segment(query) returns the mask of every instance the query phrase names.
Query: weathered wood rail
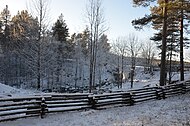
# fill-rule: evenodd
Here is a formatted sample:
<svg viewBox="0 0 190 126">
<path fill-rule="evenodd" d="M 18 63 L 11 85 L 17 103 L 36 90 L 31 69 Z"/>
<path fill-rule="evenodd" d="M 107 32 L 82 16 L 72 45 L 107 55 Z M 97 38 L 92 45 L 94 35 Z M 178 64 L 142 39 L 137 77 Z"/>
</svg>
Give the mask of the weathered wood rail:
<svg viewBox="0 0 190 126">
<path fill-rule="evenodd" d="M 72 94 L 48 94 L 40 96 L 23 97 L 17 98 L 0 98 L 0 122 L 22 118 L 37 116 L 43 118 L 45 114 L 50 113 L 70 111 L 78 110 L 91 109 L 101 109 L 116 106 L 129 106 L 141 103 L 146 101 L 153 100 L 158 100 L 163 99 L 176 95 L 183 94 L 190 91 L 190 81 L 185 81 L 180 83 L 176 84 L 169 85 L 161 87 L 153 87 L 131 90 L 130 90 L 126 92 L 112 93 L 100 94 L 88 94 L 90 93 L 82 94 L 78 93 Z"/>
</svg>

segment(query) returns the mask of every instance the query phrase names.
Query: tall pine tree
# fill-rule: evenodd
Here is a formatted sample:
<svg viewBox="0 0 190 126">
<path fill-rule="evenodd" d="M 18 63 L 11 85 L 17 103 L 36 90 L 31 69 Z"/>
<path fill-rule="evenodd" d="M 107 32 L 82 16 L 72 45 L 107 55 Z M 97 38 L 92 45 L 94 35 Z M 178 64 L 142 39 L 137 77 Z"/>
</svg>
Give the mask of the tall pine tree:
<svg viewBox="0 0 190 126">
<path fill-rule="evenodd" d="M 171 44 L 171 40 L 172 41 L 172 43 L 177 42 L 180 48 L 180 65 L 181 75 L 180 80 L 184 80 L 184 70 L 183 56 L 184 40 L 188 40 L 184 38 L 184 31 L 183 31 L 187 25 L 184 25 L 185 20 L 187 16 L 187 12 L 189 12 L 189 1 L 187 0 L 158 0 L 158 7 L 153 7 L 152 11 L 153 13 L 142 18 L 137 20 L 135 20 L 131 23 L 137 28 L 141 28 L 151 22 L 155 25 L 152 27 L 160 31 L 159 32 L 154 38 L 156 40 L 162 40 L 161 46 L 160 46 L 162 51 L 161 56 L 161 64 L 160 81 L 160 85 L 164 85 L 166 81 L 165 77 L 166 73 L 165 69 L 166 67 L 166 55 L 167 49 L 173 49 L 175 48 L 169 46 L 173 45 L 175 44 Z M 138 6 L 140 5 L 147 6 L 148 6 L 150 1 L 152 0 L 134 0 L 134 4 Z M 177 37 L 177 33 L 179 36 L 178 41 L 175 41 L 172 40 Z M 169 48 L 166 48 L 168 44 Z M 176 31 L 176 29 L 177 25 L 178 27 Z"/>
<path fill-rule="evenodd" d="M 52 28 L 53 32 L 53 36 L 58 43 L 57 54 L 56 58 L 57 63 L 56 68 L 56 83 L 57 87 L 61 85 L 61 83 L 63 75 L 62 76 L 63 70 L 63 64 L 65 59 L 69 57 L 70 51 L 72 50 L 71 47 L 72 47 L 68 40 L 69 34 L 67 26 L 64 19 L 63 18 L 63 14 L 61 14 L 57 20 Z"/>
</svg>

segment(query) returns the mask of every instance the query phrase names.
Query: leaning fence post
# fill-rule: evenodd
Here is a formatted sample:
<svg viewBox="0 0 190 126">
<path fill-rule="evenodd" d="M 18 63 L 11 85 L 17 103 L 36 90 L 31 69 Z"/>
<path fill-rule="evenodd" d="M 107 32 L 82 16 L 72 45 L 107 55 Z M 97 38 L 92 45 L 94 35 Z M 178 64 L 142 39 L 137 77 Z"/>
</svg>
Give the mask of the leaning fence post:
<svg viewBox="0 0 190 126">
<path fill-rule="evenodd" d="M 40 115 L 42 119 L 43 118 L 44 118 L 46 110 L 47 104 L 46 106 L 45 98 L 43 96 L 41 103 L 40 107 L 41 107 Z"/>
</svg>

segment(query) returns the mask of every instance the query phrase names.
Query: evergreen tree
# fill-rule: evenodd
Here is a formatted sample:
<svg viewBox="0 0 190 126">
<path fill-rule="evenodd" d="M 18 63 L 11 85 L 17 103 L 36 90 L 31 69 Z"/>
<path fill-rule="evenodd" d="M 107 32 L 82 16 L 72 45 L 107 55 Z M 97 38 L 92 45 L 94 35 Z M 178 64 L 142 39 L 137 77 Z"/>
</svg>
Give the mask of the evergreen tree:
<svg viewBox="0 0 190 126">
<path fill-rule="evenodd" d="M 83 31 L 82 35 L 82 39 L 81 43 L 82 41 L 81 47 L 82 45 L 82 52 L 85 53 L 83 54 L 87 56 L 88 55 L 90 50 L 88 49 L 90 49 L 89 45 L 90 37 L 90 32 L 88 28 L 88 27 Z"/>
<path fill-rule="evenodd" d="M 67 31 L 70 29 L 68 29 L 64 19 L 63 18 L 63 14 L 61 14 L 55 23 L 52 29 L 53 31 L 53 35 L 56 39 L 58 41 L 62 42 L 62 43 L 67 41 L 69 36 L 69 32 Z"/>
<path fill-rule="evenodd" d="M 70 55 L 72 48 L 72 44 L 68 40 L 69 34 L 67 26 L 64 19 L 63 18 L 63 14 L 61 14 L 57 20 L 52 28 L 53 32 L 53 37 L 54 37 L 57 42 L 58 40 L 57 56 L 57 64 L 56 68 L 57 66 L 56 75 L 56 80 L 57 86 L 60 86 L 62 77 L 63 69 L 63 65 L 64 59 L 68 58 Z"/>
<path fill-rule="evenodd" d="M 187 13 L 189 9 L 187 7 L 189 4 L 189 2 L 184 0 L 183 1 L 179 0 L 174 0 L 176 1 L 170 1 L 168 5 L 168 16 L 167 21 L 168 25 L 167 36 L 166 34 L 167 41 L 166 52 L 169 52 L 166 55 L 170 56 L 170 59 L 172 59 L 171 57 L 172 55 L 170 54 L 176 55 L 176 53 L 181 53 L 180 54 L 180 66 L 181 75 L 180 80 L 184 80 L 184 76 L 183 55 L 183 48 L 186 47 L 187 47 L 188 42 L 188 38 L 185 37 L 182 30 L 187 29 L 188 25 L 187 23 L 184 25 L 183 25 L 186 19 L 187 21 Z M 154 20 L 153 21 L 153 25 L 156 30 L 159 30 L 159 33 L 155 35 L 156 36 L 152 38 L 153 40 L 158 41 L 162 34 L 161 35 L 162 30 L 160 29 L 161 25 L 161 20 L 158 18 Z M 160 6 L 152 8 L 152 14 L 157 14 L 158 17 L 162 17 L 161 16 L 161 10 L 162 12 L 161 5 Z M 160 45 L 157 47 L 161 47 L 161 43 Z M 174 53 L 171 52 L 176 52 Z"/>
<path fill-rule="evenodd" d="M 4 57 L 2 63 L 3 63 L 2 66 L 4 67 L 2 71 L 1 72 L 2 78 L 4 82 L 2 83 L 7 84 L 9 84 L 10 81 L 8 81 L 12 79 L 10 79 L 11 73 L 11 71 L 9 71 L 11 68 L 12 67 L 11 62 L 12 52 L 13 52 L 10 47 L 11 47 L 10 32 L 10 24 L 11 16 L 10 12 L 8 8 L 8 5 L 6 5 L 6 6 L 0 14 L 0 20 L 1 24 L 0 22 L 1 28 L 0 27 L 1 32 L 0 30 L 1 37 L 0 39 L 1 39 L 0 43 L 2 51 Z"/>
<path fill-rule="evenodd" d="M 1 26 L 1 30 L 2 38 L 1 44 L 3 48 L 4 52 L 8 51 L 9 48 L 8 47 L 10 46 L 9 41 L 10 43 L 9 39 L 10 35 L 9 37 L 10 33 L 10 29 L 9 31 L 10 25 L 11 15 L 9 9 L 8 10 L 8 6 L 7 4 L 5 10 L 4 8 L 0 15 L 0 19 L 1 23 L 0 22 Z"/>
<path fill-rule="evenodd" d="M 161 31 L 152 39 L 157 40 L 161 39 L 162 41 L 161 47 L 162 51 L 161 56 L 161 64 L 160 81 L 160 85 L 164 85 L 165 84 L 165 80 L 166 70 L 165 72 L 166 67 L 165 63 L 166 59 L 166 55 L 167 49 L 174 49 L 173 47 L 169 47 L 169 46 L 173 46 L 174 44 L 170 44 L 176 42 L 179 44 L 175 44 L 176 45 L 180 45 L 180 50 L 181 78 L 179 79 L 183 80 L 184 79 L 183 56 L 184 40 L 183 30 L 185 27 L 185 25 L 183 25 L 185 17 L 187 16 L 187 13 L 185 12 L 189 12 L 189 1 L 183 0 L 158 0 L 159 7 L 153 7 L 152 9 L 152 13 L 149 15 L 147 15 L 141 19 L 135 20 L 132 22 L 135 27 L 137 28 L 141 28 L 151 22 L 157 25 L 153 25 L 153 29 L 154 28 Z M 147 1 L 147 0 L 134 0 L 134 2 L 137 6 L 145 4 Z M 180 31 L 180 38 L 179 37 L 180 43 L 179 43 L 179 41 L 173 41 L 177 36 L 175 35 L 179 35 L 179 32 L 177 31 Z M 180 28 L 180 30 L 177 28 L 175 27 L 179 26 Z M 168 46 L 169 48 L 167 48 L 167 44 Z M 149 1 L 147 2 L 152 2 L 150 1 L 148 0 Z"/>
<path fill-rule="evenodd" d="M 36 39 L 38 36 L 38 23 L 37 19 L 34 18 L 25 10 L 22 11 L 17 13 L 17 15 L 13 16 L 12 21 L 11 19 L 10 35 L 12 42 L 12 46 L 14 50 L 15 60 L 15 67 L 13 70 L 16 72 L 14 76 L 14 77 L 18 84 L 19 83 L 23 82 L 23 80 L 29 80 L 27 81 L 34 79 L 36 74 L 36 61 L 34 53 L 36 50 L 35 45 L 36 47 Z"/>
</svg>

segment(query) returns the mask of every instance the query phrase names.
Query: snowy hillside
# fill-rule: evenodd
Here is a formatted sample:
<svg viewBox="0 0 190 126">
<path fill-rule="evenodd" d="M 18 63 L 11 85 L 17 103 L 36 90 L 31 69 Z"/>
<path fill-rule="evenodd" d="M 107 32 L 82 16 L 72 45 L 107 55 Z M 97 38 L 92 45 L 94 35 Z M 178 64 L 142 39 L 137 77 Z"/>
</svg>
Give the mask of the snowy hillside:
<svg viewBox="0 0 190 126">
<path fill-rule="evenodd" d="M 133 89 L 143 88 L 148 86 L 150 87 L 155 86 L 159 84 L 159 76 L 160 72 L 155 70 L 153 75 L 147 74 L 144 73 L 143 68 L 144 67 L 137 67 L 135 72 L 134 83 Z M 43 93 L 33 89 L 19 89 L 11 87 L 7 85 L 1 84 L 0 82 L 0 97 L 20 96 L 27 95 L 33 95 L 37 93 Z M 131 84 L 130 80 L 131 79 L 127 80 L 122 84 L 122 88 L 118 88 L 117 84 L 109 83 L 111 84 L 104 85 L 101 87 L 96 88 L 99 90 L 110 91 L 126 91 L 131 89 Z M 186 72 L 185 75 L 185 80 L 189 80 L 190 76 L 190 73 L 188 72 Z M 172 80 L 178 80 L 179 78 L 179 73 L 176 73 Z M 105 73 L 104 78 L 108 77 L 109 73 L 107 76 Z M 85 83 L 88 84 L 88 82 Z M 85 86 L 84 84 L 83 86 Z M 82 87 L 82 84 L 81 85 Z M 87 90 L 88 92 L 88 89 Z"/>
<path fill-rule="evenodd" d="M 6 85 L 0 83 L 0 98 L 3 97 L 7 97 L 18 96 L 33 95 L 37 93 L 41 93 L 39 91 L 29 90 L 23 89 L 19 89 Z"/>
</svg>

